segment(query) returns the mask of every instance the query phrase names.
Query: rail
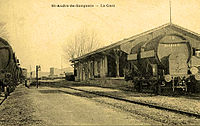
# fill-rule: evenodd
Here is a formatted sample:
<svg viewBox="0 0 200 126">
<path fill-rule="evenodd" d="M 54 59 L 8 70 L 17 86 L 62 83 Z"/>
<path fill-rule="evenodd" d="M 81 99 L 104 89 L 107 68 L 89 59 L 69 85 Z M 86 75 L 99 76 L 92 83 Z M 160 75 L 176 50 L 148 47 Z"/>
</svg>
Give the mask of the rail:
<svg viewBox="0 0 200 126">
<path fill-rule="evenodd" d="M 200 115 L 195 113 L 188 112 L 180 110 L 169 108 L 161 106 L 150 104 L 142 102 L 131 100 L 126 99 L 112 96 L 103 94 L 95 93 L 97 92 L 92 92 L 80 89 L 78 89 L 71 87 L 65 87 L 67 88 L 75 90 L 84 92 L 97 95 L 100 96 L 110 98 L 117 100 L 124 101 L 130 103 L 136 104 L 144 106 L 146 106 L 157 109 L 169 111 L 174 113 L 183 114 L 187 116 L 192 116 L 198 118 L 200 118 Z"/>
</svg>

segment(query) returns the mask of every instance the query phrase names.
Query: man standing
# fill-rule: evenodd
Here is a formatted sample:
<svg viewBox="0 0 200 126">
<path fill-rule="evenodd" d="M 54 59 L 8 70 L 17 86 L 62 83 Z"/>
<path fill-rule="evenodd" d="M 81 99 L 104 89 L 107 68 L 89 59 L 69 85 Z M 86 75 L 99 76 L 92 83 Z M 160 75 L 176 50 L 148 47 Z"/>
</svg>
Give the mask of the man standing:
<svg viewBox="0 0 200 126">
<path fill-rule="evenodd" d="M 27 79 L 25 79 L 25 87 L 29 88 L 29 86 L 27 84 Z"/>
</svg>

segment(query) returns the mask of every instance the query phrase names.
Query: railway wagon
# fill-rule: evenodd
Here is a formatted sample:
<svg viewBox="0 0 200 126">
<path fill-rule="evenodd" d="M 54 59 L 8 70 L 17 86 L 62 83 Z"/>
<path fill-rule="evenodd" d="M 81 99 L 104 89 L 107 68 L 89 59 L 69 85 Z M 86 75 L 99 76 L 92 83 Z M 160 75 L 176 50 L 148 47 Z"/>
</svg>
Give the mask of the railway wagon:
<svg viewBox="0 0 200 126">
<path fill-rule="evenodd" d="M 20 68 L 18 65 L 19 62 L 15 56 L 15 54 L 12 49 L 12 48 L 8 42 L 1 38 L 0 39 L 0 82 L 1 92 L 4 92 L 6 98 L 12 90 L 14 90 L 15 87 L 18 83 L 20 76 L 19 77 L 20 73 L 21 75 Z"/>
<path fill-rule="evenodd" d="M 139 91 L 153 91 L 156 93 L 161 93 L 164 91 L 186 91 L 195 92 L 195 88 L 198 83 L 197 83 L 200 79 L 200 48 L 192 47 L 190 41 L 182 35 L 176 34 L 167 34 L 158 36 L 147 42 L 142 42 L 131 49 L 131 57 L 136 57 L 128 61 L 131 67 L 131 72 L 125 76 L 132 79 L 135 85 L 135 88 Z"/>
</svg>

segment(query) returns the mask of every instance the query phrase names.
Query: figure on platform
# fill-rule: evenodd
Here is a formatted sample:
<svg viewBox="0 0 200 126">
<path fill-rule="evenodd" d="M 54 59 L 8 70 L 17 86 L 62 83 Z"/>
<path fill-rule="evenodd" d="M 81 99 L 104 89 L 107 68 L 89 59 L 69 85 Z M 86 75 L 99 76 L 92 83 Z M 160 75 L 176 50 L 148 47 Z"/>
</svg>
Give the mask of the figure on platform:
<svg viewBox="0 0 200 126">
<path fill-rule="evenodd" d="M 29 88 L 29 86 L 27 84 L 27 79 L 25 79 L 25 87 Z"/>
</svg>

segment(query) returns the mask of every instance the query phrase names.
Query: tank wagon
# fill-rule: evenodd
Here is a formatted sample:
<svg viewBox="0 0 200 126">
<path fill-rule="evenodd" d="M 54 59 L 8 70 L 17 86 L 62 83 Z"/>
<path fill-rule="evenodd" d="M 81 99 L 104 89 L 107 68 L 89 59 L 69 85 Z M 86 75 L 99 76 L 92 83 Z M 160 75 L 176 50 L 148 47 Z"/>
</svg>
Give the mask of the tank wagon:
<svg viewBox="0 0 200 126">
<path fill-rule="evenodd" d="M 19 66 L 19 60 L 15 57 L 15 53 L 13 52 L 12 48 L 9 44 L 8 42 L 1 38 L 0 39 L 0 83 L 1 91 L 4 92 L 6 98 L 12 90 L 14 90 L 15 87 L 18 83 L 20 79 L 21 75 L 21 68 Z"/>
<path fill-rule="evenodd" d="M 128 58 L 133 60 L 128 60 L 131 70 L 132 71 L 126 74 L 126 79 L 132 79 L 135 85 L 135 88 L 139 91 L 150 90 L 156 93 L 160 93 L 163 91 L 169 91 L 182 90 L 186 91 L 195 92 L 195 87 L 197 83 L 200 79 L 200 48 L 195 48 L 191 47 L 191 43 L 184 36 L 177 34 L 164 34 L 166 35 L 161 35 L 147 42 L 142 42 L 137 45 L 132 47 L 130 55 L 129 54 Z"/>
</svg>

